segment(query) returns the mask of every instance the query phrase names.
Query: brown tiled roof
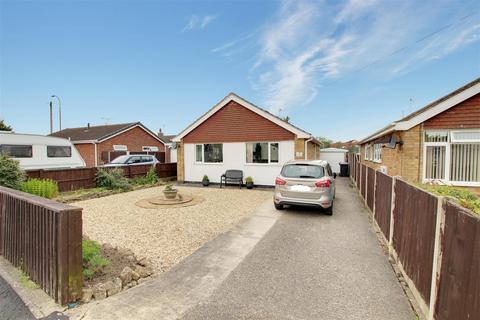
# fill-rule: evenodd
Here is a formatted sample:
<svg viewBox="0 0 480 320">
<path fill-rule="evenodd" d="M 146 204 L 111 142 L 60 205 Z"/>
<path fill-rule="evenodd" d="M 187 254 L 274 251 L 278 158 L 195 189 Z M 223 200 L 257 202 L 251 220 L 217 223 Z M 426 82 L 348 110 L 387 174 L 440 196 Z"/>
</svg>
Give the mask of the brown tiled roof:
<svg viewBox="0 0 480 320">
<path fill-rule="evenodd" d="M 166 143 L 171 143 L 173 138 L 177 135 L 160 135 L 158 136 L 164 143 L 168 144 Z"/>
<path fill-rule="evenodd" d="M 64 129 L 60 131 L 55 132 L 49 135 L 52 136 L 59 137 L 69 139 L 72 141 L 91 140 L 100 140 L 106 138 L 130 127 L 140 124 L 139 122 L 135 122 L 129 123 L 107 125 L 93 126 L 88 127 L 70 128 Z"/>
</svg>

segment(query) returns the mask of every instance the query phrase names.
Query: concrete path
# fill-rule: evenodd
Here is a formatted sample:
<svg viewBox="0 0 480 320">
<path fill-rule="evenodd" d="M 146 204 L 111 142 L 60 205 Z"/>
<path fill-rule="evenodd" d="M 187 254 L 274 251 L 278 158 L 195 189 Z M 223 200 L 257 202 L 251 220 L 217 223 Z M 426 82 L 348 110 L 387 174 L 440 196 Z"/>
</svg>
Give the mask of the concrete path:
<svg viewBox="0 0 480 320">
<path fill-rule="evenodd" d="M 5 320 L 34 320 L 35 318 L 26 305 L 8 283 L 0 276 L 0 319 Z"/>
<path fill-rule="evenodd" d="M 366 319 L 414 320 L 415 316 L 401 287 L 385 255 L 377 243 L 377 238 L 368 221 L 367 214 L 355 192 L 349 185 L 349 179 L 338 178 L 335 208 L 333 217 L 323 215 L 316 210 L 308 210 L 297 208 L 283 211 L 276 224 L 239 266 L 230 275 L 207 301 L 203 302 L 187 312 L 182 319 Z"/>
<path fill-rule="evenodd" d="M 333 217 L 323 215 L 319 210 L 295 208 L 276 213 L 271 201 L 264 204 L 254 217 L 212 241 L 159 278 L 92 305 L 80 314 L 72 315 L 72 319 L 83 317 L 82 319 L 283 319 L 369 319 L 414 320 L 415 316 L 385 254 L 380 247 L 362 203 L 345 178 L 338 178 L 337 183 L 337 196 Z"/>
</svg>

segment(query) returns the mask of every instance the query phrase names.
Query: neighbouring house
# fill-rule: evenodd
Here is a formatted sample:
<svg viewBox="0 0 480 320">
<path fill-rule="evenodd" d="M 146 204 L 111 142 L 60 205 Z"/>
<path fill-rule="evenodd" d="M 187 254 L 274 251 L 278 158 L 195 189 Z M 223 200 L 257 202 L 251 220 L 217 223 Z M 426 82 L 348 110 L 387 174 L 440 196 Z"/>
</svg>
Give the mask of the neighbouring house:
<svg viewBox="0 0 480 320">
<path fill-rule="evenodd" d="M 177 146 L 177 177 L 179 181 L 194 182 L 200 182 L 203 176 L 207 175 L 211 182 L 219 182 L 222 174 L 229 169 L 243 170 L 244 177 L 251 176 L 257 185 L 274 185 L 275 178 L 280 172 L 282 165 L 289 160 L 298 159 L 320 159 L 320 146 L 318 141 L 309 133 L 281 119 L 265 110 L 258 107 L 233 93 L 231 93 L 190 125 L 172 140 Z"/>
<path fill-rule="evenodd" d="M 458 186 L 471 187 L 476 191 L 480 191 L 480 77 L 458 89 L 376 132 L 359 142 L 361 162 L 373 168 L 380 169 L 393 176 L 398 175 L 409 181 L 425 182 L 432 181 Z"/>
<path fill-rule="evenodd" d="M 321 156 L 320 155 L 320 160 L 324 160 L 328 162 L 330 165 L 333 172 L 339 173 L 340 171 L 340 163 L 342 162 L 346 162 L 348 159 L 347 155 L 349 151 L 347 149 L 328 147 L 330 148 L 323 148 L 320 150 Z"/>
<path fill-rule="evenodd" d="M 154 133 L 139 122 L 134 123 L 114 124 L 110 125 L 90 126 L 89 123 L 86 127 L 74 128 L 68 128 L 51 134 L 51 136 L 60 137 L 68 139 L 72 142 L 80 153 L 88 167 L 92 167 L 104 164 L 109 162 L 120 155 L 129 154 L 155 154 L 157 158 L 160 162 L 165 162 L 165 159 L 169 158 L 168 149 L 163 141 Z"/>
<path fill-rule="evenodd" d="M 177 162 L 177 156 L 176 147 L 175 143 L 172 142 L 172 139 L 177 135 L 165 135 L 161 129 L 160 128 L 158 135 L 158 136 L 164 143 L 167 149 L 166 156 L 167 154 L 166 161 L 166 162 L 170 162 L 172 163 Z"/>
</svg>

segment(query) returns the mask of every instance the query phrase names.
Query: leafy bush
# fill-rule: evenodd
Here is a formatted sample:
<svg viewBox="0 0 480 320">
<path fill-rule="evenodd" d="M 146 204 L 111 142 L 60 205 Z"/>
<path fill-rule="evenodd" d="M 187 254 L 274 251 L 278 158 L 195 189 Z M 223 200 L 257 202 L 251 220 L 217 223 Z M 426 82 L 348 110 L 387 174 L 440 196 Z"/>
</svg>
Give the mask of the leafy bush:
<svg viewBox="0 0 480 320">
<path fill-rule="evenodd" d="M 442 185 L 435 185 L 421 184 L 420 187 L 435 194 L 446 197 L 451 198 L 462 206 L 467 208 L 480 215 L 480 197 L 476 195 L 476 194 L 465 189 L 450 186 Z"/>
<path fill-rule="evenodd" d="M 95 180 L 97 187 L 101 187 L 109 189 L 119 189 L 126 190 L 130 189 L 130 185 L 129 181 L 123 174 L 123 170 L 118 168 L 108 170 L 104 169 L 99 169 L 96 174 Z"/>
<path fill-rule="evenodd" d="M 133 179 L 133 183 L 137 185 L 151 185 L 156 184 L 159 180 L 154 167 L 150 168 L 150 169 L 145 176 L 143 176 L 137 177 Z"/>
<path fill-rule="evenodd" d="M 209 179 L 207 175 L 204 175 L 202 179 L 202 181 L 207 181 L 208 183 Z"/>
<path fill-rule="evenodd" d="M 22 187 L 22 191 L 50 199 L 55 198 L 58 194 L 58 186 L 57 182 L 49 179 L 30 179 L 23 183 Z"/>
<path fill-rule="evenodd" d="M 176 190 L 174 189 L 172 184 L 170 183 L 168 184 L 166 184 L 164 188 L 164 191 L 170 192 L 168 191 L 172 191 Z"/>
<path fill-rule="evenodd" d="M 245 182 L 248 183 L 252 183 L 253 185 L 253 178 L 251 176 L 247 176 L 249 177 L 246 177 Z"/>
<path fill-rule="evenodd" d="M 82 243 L 83 257 L 82 255 L 83 265 L 83 274 L 86 279 L 92 279 L 97 273 L 102 272 L 104 268 L 110 264 L 110 260 L 104 257 L 102 253 L 101 247 L 96 241 L 92 240 L 83 240 Z"/>
<path fill-rule="evenodd" d="M 18 162 L 5 155 L 0 154 L 0 185 L 3 186 L 14 189 L 20 189 L 23 182 L 25 178 L 25 173 L 20 167 Z"/>
</svg>

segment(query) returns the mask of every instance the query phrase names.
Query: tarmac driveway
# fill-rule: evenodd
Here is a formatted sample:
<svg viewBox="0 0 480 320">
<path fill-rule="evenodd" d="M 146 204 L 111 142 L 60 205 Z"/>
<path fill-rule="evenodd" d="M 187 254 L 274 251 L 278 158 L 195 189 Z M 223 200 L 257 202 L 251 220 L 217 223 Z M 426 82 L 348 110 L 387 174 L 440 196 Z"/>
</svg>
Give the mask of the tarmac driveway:
<svg viewBox="0 0 480 320">
<path fill-rule="evenodd" d="M 415 316 L 386 256 L 378 244 L 376 236 L 369 223 L 365 209 L 346 178 L 338 178 L 334 214 L 330 217 L 322 214 L 316 210 L 297 208 L 282 211 L 276 223 L 250 253 L 219 287 L 208 300 L 195 306 L 184 315 L 183 319 L 393 319 L 415 319 Z"/>
</svg>

